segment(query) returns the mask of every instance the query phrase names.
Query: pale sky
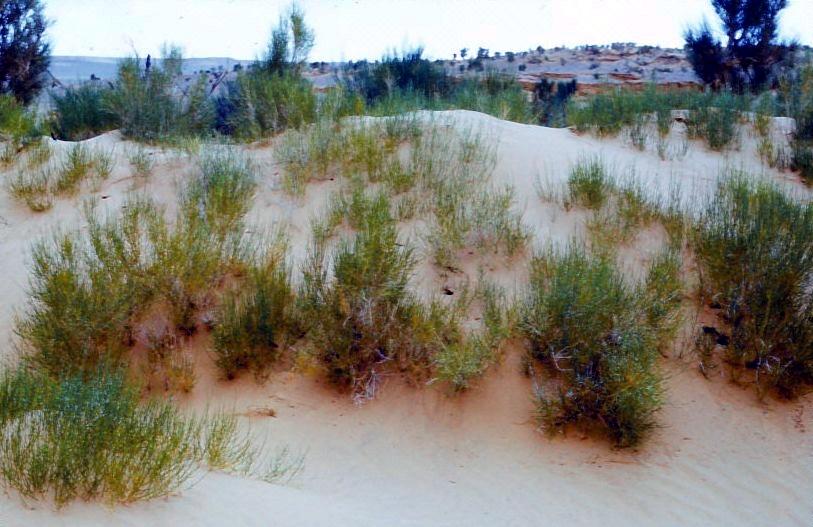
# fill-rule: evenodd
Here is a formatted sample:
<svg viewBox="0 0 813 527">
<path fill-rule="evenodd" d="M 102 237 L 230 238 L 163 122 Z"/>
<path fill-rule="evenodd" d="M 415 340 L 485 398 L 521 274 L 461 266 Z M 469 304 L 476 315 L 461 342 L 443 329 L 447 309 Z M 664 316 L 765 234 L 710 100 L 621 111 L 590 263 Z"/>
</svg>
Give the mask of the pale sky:
<svg viewBox="0 0 813 527">
<path fill-rule="evenodd" d="M 316 44 L 309 59 L 329 61 L 379 58 L 387 50 L 422 44 L 430 58 L 449 58 L 461 48 L 485 47 L 493 51 L 519 51 L 531 48 L 621 42 L 681 47 L 683 29 L 706 18 L 716 20 L 707 0 L 301 0 L 309 24 L 316 31 Z M 281 9 L 289 4 L 289 0 L 46 0 L 46 14 L 53 22 L 49 34 L 55 55 L 124 56 L 135 50 L 141 55 L 157 54 L 162 42 L 168 41 L 182 45 L 186 57 L 227 57 L 250 60 L 261 53 Z M 790 5 L 783 13 L 779 29 L 783 37 L 797 38 L 804 44 L 813 44 L 813 0 L 790 0 Z"/>
</svg>

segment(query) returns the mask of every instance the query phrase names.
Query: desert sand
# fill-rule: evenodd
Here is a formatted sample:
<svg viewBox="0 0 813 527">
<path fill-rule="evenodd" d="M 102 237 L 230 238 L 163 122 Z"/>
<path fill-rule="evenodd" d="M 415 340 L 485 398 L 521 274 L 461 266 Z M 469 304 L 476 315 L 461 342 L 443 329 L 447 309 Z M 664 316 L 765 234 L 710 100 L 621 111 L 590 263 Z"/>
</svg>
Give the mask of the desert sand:
<svg viewBox="0 0 813 527">
<path fill-rule="evenodd" d="M 213 472 L 177 495 L 165 499 L 112 508 L 98 503 L 74 503 L 57 512 L 48 503 L 24 502 L 12 492 L 0 496 L 0 526 L 45 525 L 197 525 L 352 526 L 564 525 L 675 526 L 738 525 L 772 526 L 811 525 L 813 513 L 813 395 L 788 403 L 768 398 L 760 403 L 752 390 L 731 384 L 720 369 L 708 380 L 700 374 L 690 352 L 679 344 L 661 363 L 668 375 L 666 405 L 659 418 L 663 426 L 637 450 L 613 450 L 606 442 L 574 432 L 548 439 L 533 422 L 532 382 L 520 373 L 520 343 L 509 345 L 502 362 L 470 391 L 454 397 L 437 386 L 408 386 L 395 377 L 387 379 L 377 398 L 359 407 L 321 380 L 281 366 L 260 384 L 249 373 L 231 382 L 221 380 L 206 353 L 206 335 L 191 342 L 198 360 L 198 381 L 191 395 L 175 396 L 179 404 L 193 410 L 215 405 L 233 409 L 270 450 L 284 445 L 305 455 L 305 471 L 289 484 L 279 485 Z M 665 196 L 677 185 L 688 205 L 702 203 L 724 168 L 741 168 L 782 182 L 799 193 L 808 192 L 793 176 L 762 167 L 747 132 L 743 132 L 741 148 L 722 154 L 710 152 L 700 143 L 690 143 L 687 153 L 663 162 L 654 151 L 640 152 L 621 139 L 601 140 L 564 130 L 517 124 L 473 112 L 457 111 L 421 115 L 444 126 L 480 129 L 498 144 L 494 182 L 514 184 L 518 203 L 539 247 L 583 234 L 585 215 L 540 199 L 536 187 L 563 188 L 570 165 L 583 156 L 599 154 L 622 174 L 633 171 L 648 191 Z M 151 148 L 157 167 L 147 183 L 134 181 L 126 156 L 132 146 L 113 131 L 88 141 L 88 145 L 116 149 L 117 165 L 111 177 L 97 189 L 72 198 L 58 198 L 50 212 L 35 214 L 0 191 L 0 356 L 10 361 L 14 356 L 13 317 L 25 304 L 30 243 L 57 228 L 81 226 L 81 200 L 93 194 L 104 208 L 115 209 L 134 188 L 170 205 L 177 181 L 191 170 L 194 162 L 178 153 Z M 293 260 L 302 259 L 309 235 L 308 219 L 327 199 L 337 182 L 312 183 L 303 199 L 290 198 L 280 189 L 280 173 L 268 144 L 244 147 L 258 164 L 263 178 L 247 223 L 260 229 L 283 224 L 289 231 Z M 659 247 L 664 234 L 648 229 L 621 252 L 631 273 Z M 521 292 L 526 269 L 522 261 L 510 265 L 495 261 L 488 272 L 509 289 Z M 415 286 L 428 294 L 466 276 L 444 277 L 423 265 L 415 278 Z M 473 280 L 477 268 L 471 261 L 462 268 Z M 59 142 L 56 149 L 68 149 L 72 143 Z"/>
</svg>

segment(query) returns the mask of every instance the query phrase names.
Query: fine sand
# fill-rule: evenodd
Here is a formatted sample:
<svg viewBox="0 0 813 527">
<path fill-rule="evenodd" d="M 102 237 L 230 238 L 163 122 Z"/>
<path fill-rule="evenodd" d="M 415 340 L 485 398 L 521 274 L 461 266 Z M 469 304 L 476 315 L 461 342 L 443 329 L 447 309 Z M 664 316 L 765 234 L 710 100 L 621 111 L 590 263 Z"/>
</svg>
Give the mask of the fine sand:
<svg viewBox="0 0 813 527">
<path fill-rule="evenodd" d="M 520 373 L 520 344 L 509 345 L 502 362 L 466 393 L 452 397 L 439 386 L 408 386 L 395 377 L 387 378 L 377 398 L 360 407 L 319 379 L 280 366 L 263 384 L 247 374 L 232 382 L 221 381 L 206 353 L 207 335 L 200 335 L 190 344 L 197 359 L 197 384 L 191 395 L 177 396 L 178 403 L 193 410 L 213 406 L 233 408 L 269 450 L 287 447 L 305 455 L 305 471 L 290 484 L 278 485 L 212 472 L 175 497 L 113 508 L 103 504 L 77 502 L 56 513 L 50 503 L 24 502 L 14 493 L 0 494 L 0 526 L 45 525 L 142 525 L 383 526 L 556 525 L 683 526 L 732 525 L 780 526 L 813 525 L 813 395 L 788 403 L 769 398 L 759 402 L 752 389 L 732 385 L 719 369 L 707 381 L 683 345 L 662 361 L 667 375 L 667 402 L 659 418 L 663 426 L 637 450 L 614 450 L 604 441 L 573 431 L 549 440 L 533 423 L 532 382 Z M 678 187 L 686 205 L 698 205 L 712 191 L 722 168 L 742 168 L 774 179 L 801 193 L 807 192 L 794 177 L 763 168 L 755 154 L 753 140 L 743 131 L 741 149 L 724 154 L 711 153 L 700 143 L 691 143 L 687 153 L 663 162 L 652 148 L 642 153 L 620 139 L 600 140 L 562 130 L 515 124 L 473 112 L 457 111 L 422 115 L 441 125 L 480 130 L 498 144 L 494 182 L 514 184 L 518 203 L 538 246 L 583 235 L 585 214 L 541 200 L 537 188 L 561 191 L 570 165 L 583 156 L 599 154 L 622 175 L 633 171 L 649 191 L 665 197 Z M 115 210 L 135 188 L 170 206 L 177 182 L 192 170 L 192 162 L 181 154 L 153 149 L 157 168 L 147 183 L 133 180 L 126 153 L 134 147 L 114 132 L 86 141 L 90 147 L 116 148 L 117 165 L 111 177 L 95 191 L 88 190 L 74 198 L 57 198 L 52 210 L 36 215 L 0 190 L 0 356 L 11 361 L 14 355 L 13 315 L 24 307 L 30 243 L 55 229 L 81 226 L 80 202 L 90 194 L 99 199 L 99 207 Z M 303 257 L 309 233 L 307 220 L 324 204 L 337 182 L 312 183 L 303 199 L 291 199 L 282 192 L 271 146 L 253 145 L 246 148 L 258 163 L 263 178 L 248 223 L 255 229 L 286 225 L 295 262 Z M 621 252 L 625 268 L 633 275 L 662 242 L 663 232 L 648 228 Z M 424 294 L 436 293 L 446 284 L 476 278 L 477 261 L 464 259 L 463 276 L 443 277 L 426 264 L 419 267 L 414 283 Z M 488 274 L 510 289 L 521 292 L 527 271 L 522 259 L 512 264 L 489 261 Z"/>
</svg>

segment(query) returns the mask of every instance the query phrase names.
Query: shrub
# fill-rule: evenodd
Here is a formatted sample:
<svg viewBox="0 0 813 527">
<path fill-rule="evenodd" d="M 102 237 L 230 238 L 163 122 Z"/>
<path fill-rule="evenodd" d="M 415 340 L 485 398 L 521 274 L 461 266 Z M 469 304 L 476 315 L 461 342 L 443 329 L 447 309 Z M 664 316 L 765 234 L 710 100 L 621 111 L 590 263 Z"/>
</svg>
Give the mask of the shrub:
<svg viewBox="0 0 813 527">
<path fill-rule="evenodd" d="M 307 321 L 314 344 L 314 355 L 332 382 L 351 388 L 356 395 L 374 393 L 380 369 L 390 362 L 403 369 L 422 369 L 428 365 L 428 353 L 413 327 L 420 318 L 419 306 L 406 286 L 415 264 L 411 248 L 399 242 L 395 223 L 390 214 L 388 200 L 380 194 L 359 225 L 359 232 L 350 240 L 342 240 L 331 256 L 332 265 L 329 270 L 325 264 L 323 247 L 315 246 L 303 272 L 303 288 L 301 294 L 303 320 Z"/>
<path fill-rule="evenodd" d="M 23 497 L 33 499 L 52 497 L 58 508 L 77 498 L 87 500 L 100 498 L 111 503 L 127 503 L 166 496 L 187 485 L 201 467 L 223 470 L 248 470 L 256 454 L 246 439 L 237 434 L 235 418 L 218 414 L 197 418 L 184 416 L 168 403 L 156 401 L 140 402 L 139 392 L 127 384 L 122 373 L 101 372 L 87 379 L 69 377 L 59 380 L 21 369 L 3 373 L 0 384 L 0 476 L 5 486 L 16 489 Z"/>
<path fill-rule="evenodd" d="M 33 112 L 27 110 L 10 95 L 0 93 L 0 140 L 8 140 L 2 161 L 7 163 L 13 160 L 17 153 L 38 136 L 40 132 Z"/>
<path fill-rule="evenodd" d="M 245 255 L 241 222 L 254 191 L 253 174 L 244 162 L 230 154 L 215 154 L 202 158 L 200 172 L 181 192 L 182 196 L 176 221 L 170 226 L 162 210 L 149 201 L 134 199 L 126 203 L 120 215 L 100 218 L 90 206 L 86 211 L 87 232 L 60 233 L 34 246 L 29 307 L 16 325 L 28 360 L 53 375 L 92 371 L 100 365 L 120 363 L 127 347 L 134 343 L 133 329 L 139 317 L 154 307 L 162 308 L 172 328 L 191 333 L 197 328 L 196 313 L 211 301 L 211 292 L 219 279 L 231 270 L 240 270 Z"/>
<path fill-rule="evenodd" d="M 569 203 L 580 205 L 593 210 L 600 209 L 608 199 L 610 193 L 615 189 L 615 183 L 603 163 L 598 157 L 581 161 L 572 167 L 568 177 Z"/>
<path fill-rule="evenodd" d="M 401 56 L 391 55 L 383 57 L 381 61 L 371 64 L 366 61 L 359 62 L 346 72 L 350 90 L 361 94 L 369 105 L 394 93 L 400 91 L 413 91 L 429 98 L 446 95 L 449 91 L 451 84 L 448 76 L 442 68 L 435 65 L 430 61 L 422 57 L 423 49 L 418 48 L 414 50 L 404 52 Z"/>
<path fill-rule="evenodd" d="M 298 128 L 315 121 L 317 108 L 316 97 L 309 82 L 298 75 L 291 73 L 278 74 L 255 68 L 255 69 L 238 73 L 237 79 L 227 85 L 226 93 L 217 100 L 217 121 L 216 128 L 222 133 L 235 136 L 239 139 L 248 140 L 266 137 L 290 128 Z"/>
<path fill-rule="evenodd" d="M 813 335 L 810 330 L 811 302 L 809 285 L 813 268 L 811 245 L 813 241 L 813 207 L 793 201 L 772 184 L 751 182 L 742 174 L 734 174 L 725 180 L 699 220 L 694 243 L 700 268 L 702 286 L 710 302 L 720 306 L 719 317 L 724 326 L 730 329 L 730 341 L 725 350 L 725 357 L 735 368 L 746 367 L 754 371 L 760 392 L 775 388 L 784 396 L 794 396 L 802 385 L 813 381 Z"/>
<path fill-rule="evenodd" d="M 606 256 L 595 256 L 574 245 L 562 251 L 550 251 L 535 257 L 532 263 L 529 291 L 523 310 L 520 327 L 529 345 L 531 357 L 539 361 L 557 380 L 558 386 L 550 390 L 540 390 L 538 397 L 538 417 L 550 432 L 561 430 L 572 422 L 602 426 L 619 446 L 632 446 L 640 442 L 656 424 L 655 416 L 663 401 L 662 377 L 657 368 L 657 332 L 660 322 L 668 316 L 647 306 L 654 298 L 659 306 L 668 306 L 671 312 L 676 307 L 658 284 L 662 265 L 655 263 L 645 284 L 629 286 L 612 261 Z"/>
<path fill-rule="evenodd" d="M 275 254 L 249 271 L 248 279 L 235 291 L 227 295 L 220 307 L 213 335 L 213 344 L 217 364 L 228 378 L 233 378 L 240 369 L 248 368 L 260 372 L 278 358 L 285 336 L 293 326 L 294 318 L 292 311 L 295 304 L 290 279 L 290 272 L 280 254 Z"/>
<path fill-rule="evenodd" d="M 67 88 L 63 94 L 52 93 L 51 97 L 54 107 L 52 129 L 60 139 L 74 141 L 84 140 L 115 128 L 118 123 L 115 115 L 108 111 L 105 102 L 105 89 L 93 84 L 83 84 L 76 88 L 72 87 Z"/>
<path fill-rule="evenodd" d="M 37 243 L 33 248 L 29 306 L 23 317 L 18 320 L 16 331 L 23 340 L 26 357 L 39 368 L 55 376 L 91 371 L 106 363 L 117 364 L 129 338 L 131 317 L 138 306 L 149 298 L 146 267 L 140 260 L 145 217 L 155 211 L 144 207 L 131 206 L 118 223 L 101 223 L 88 213 L 90 225 L 88 239 L 76 234 L 57 234 L 50 239 Z"/>
<path fill-rule="evenodd" d="M 208 87 L 205 76 L 199 75 L 187 94 L 180 98 L 174 95 L 174 82 L 181 72 L 181 55 L 178 47 L 164 48 L 164 56 L 160 67 L 154 66 L 142 70 L 139 57 L 127 58 L 120 62 L 113 89 L 105 93 L 106 108 L 115 115 L 125 136 L 144 141 L 161 141 L 174 136 L 198 135 L 207 133 L 212 128 L 215 115 L 211 100 L 207 95 Z"/>
</svg>

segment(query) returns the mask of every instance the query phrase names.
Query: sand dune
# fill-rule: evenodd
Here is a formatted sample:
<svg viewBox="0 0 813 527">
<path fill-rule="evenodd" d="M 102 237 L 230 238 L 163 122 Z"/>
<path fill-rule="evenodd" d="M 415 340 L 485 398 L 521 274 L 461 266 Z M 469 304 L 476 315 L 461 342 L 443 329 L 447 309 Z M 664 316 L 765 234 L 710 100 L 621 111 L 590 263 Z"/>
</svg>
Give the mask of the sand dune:
<svg viewBox="0 0 813 527">
<path fill-rule="evenodd" d="M 213 404 L 235 408 L 258 437 L 267 438 L 268 448 L 285 445 L 306 454 L 304 474 L 287 486 L 212 473 L 176 497 L 114 508 L 95 503 L 75 503 L 56 513 L 47 503 L 24 503 L 13 493 L 0 497 L 0 525 L 277 525 L 281 526 L 362 525 L 448 526 L 469 525 L 675 525 L 810 525 L 813 520 L 813 396 L 792 402 L 757 401 L 752 391 L 734 386 L 721 376 L 706 380 L 687 356 L 665 358 L 668 401 L 659 419 L 664 426 L 638 451 L 613 450 L 604 442 L 574 433 L 548 440 L 532 423 L 531 382 L 520 374 L 519 347 L 510 347 L 502 363 L 468 393 L 454 397 L 435 387 L 414 387 L 390 377 L 376 399 L 360 407 L 318 380 L 280 368 L 262 385 L 248 375 L 233 382 L 221 381 L 205 354 L 205 335 L 194 342 L 199 358 L 198 383 L 191 395 L 178 400 L 193 410 Z M 496 183 L 512 183 L 536 244 L 566 240 L 582 231 L 583 218 L 542 201 L 534 188 L 540 179 L 553 188 L 565 182 L 569 165 L 583 156 L 599 154 L 622 173 L 632 169 L 649 191 L 665 195 L 676 185 L 688 202 L 699 203 L 712 189 L 723 167 L 741 167 L 782 181 L 799 192 L 808 192 L 791 176 L 762 168 L 746 133 L 740 150 L 721 155 L 692 143 L 686 155 L 664 162 L 653 151 L 641 153 L 620 141 L 577 136 L 568 130 L 515 124 L 472 112 L 456 111 L 422 115 L 449 126 L 481 130 L 499 143 Z M 33 240 L 55 228 L 80 225 L 79 198 L 58 199 L 50 212 L 34 215 L 2 191 L 0 203 L 0 341 L 5 359 L 13 356 L 13 315 L 25 302 L 27 250 Z M 279 222 L 289 227 L 294 259 L 302 257 L 308 234 L 307 218 L 323 204 L 335 182 L 312 184 L 303 200 L 290 200 L 281 190 L 271 148 L 255 146 L 249 148 L 264 176 L 248 222 L 266 227 Z M 126 159 L 127 144 L 114 132 L 87 142 L 117 149 L 118 166 L 96 193 L 102 207 L 117 208 L 134 185 Z M 188 158 L 155 149 L 156 171 L 143 190 L 171 204 L 175 180 L 191 169 Z M 631 269 L 658 245 L 660 233 L 646 232 L 624 253 Z M 522 262 L 511 268 L 496 263 L 490 273 L 505 285 L 521 288 L 524 271 Z M 416 285 L 429 291 L 442 285 L 432 271 L 423 268 Z M 255 409 L 273 407 L 277 417 L 262 416 Z"/>
</svg>

